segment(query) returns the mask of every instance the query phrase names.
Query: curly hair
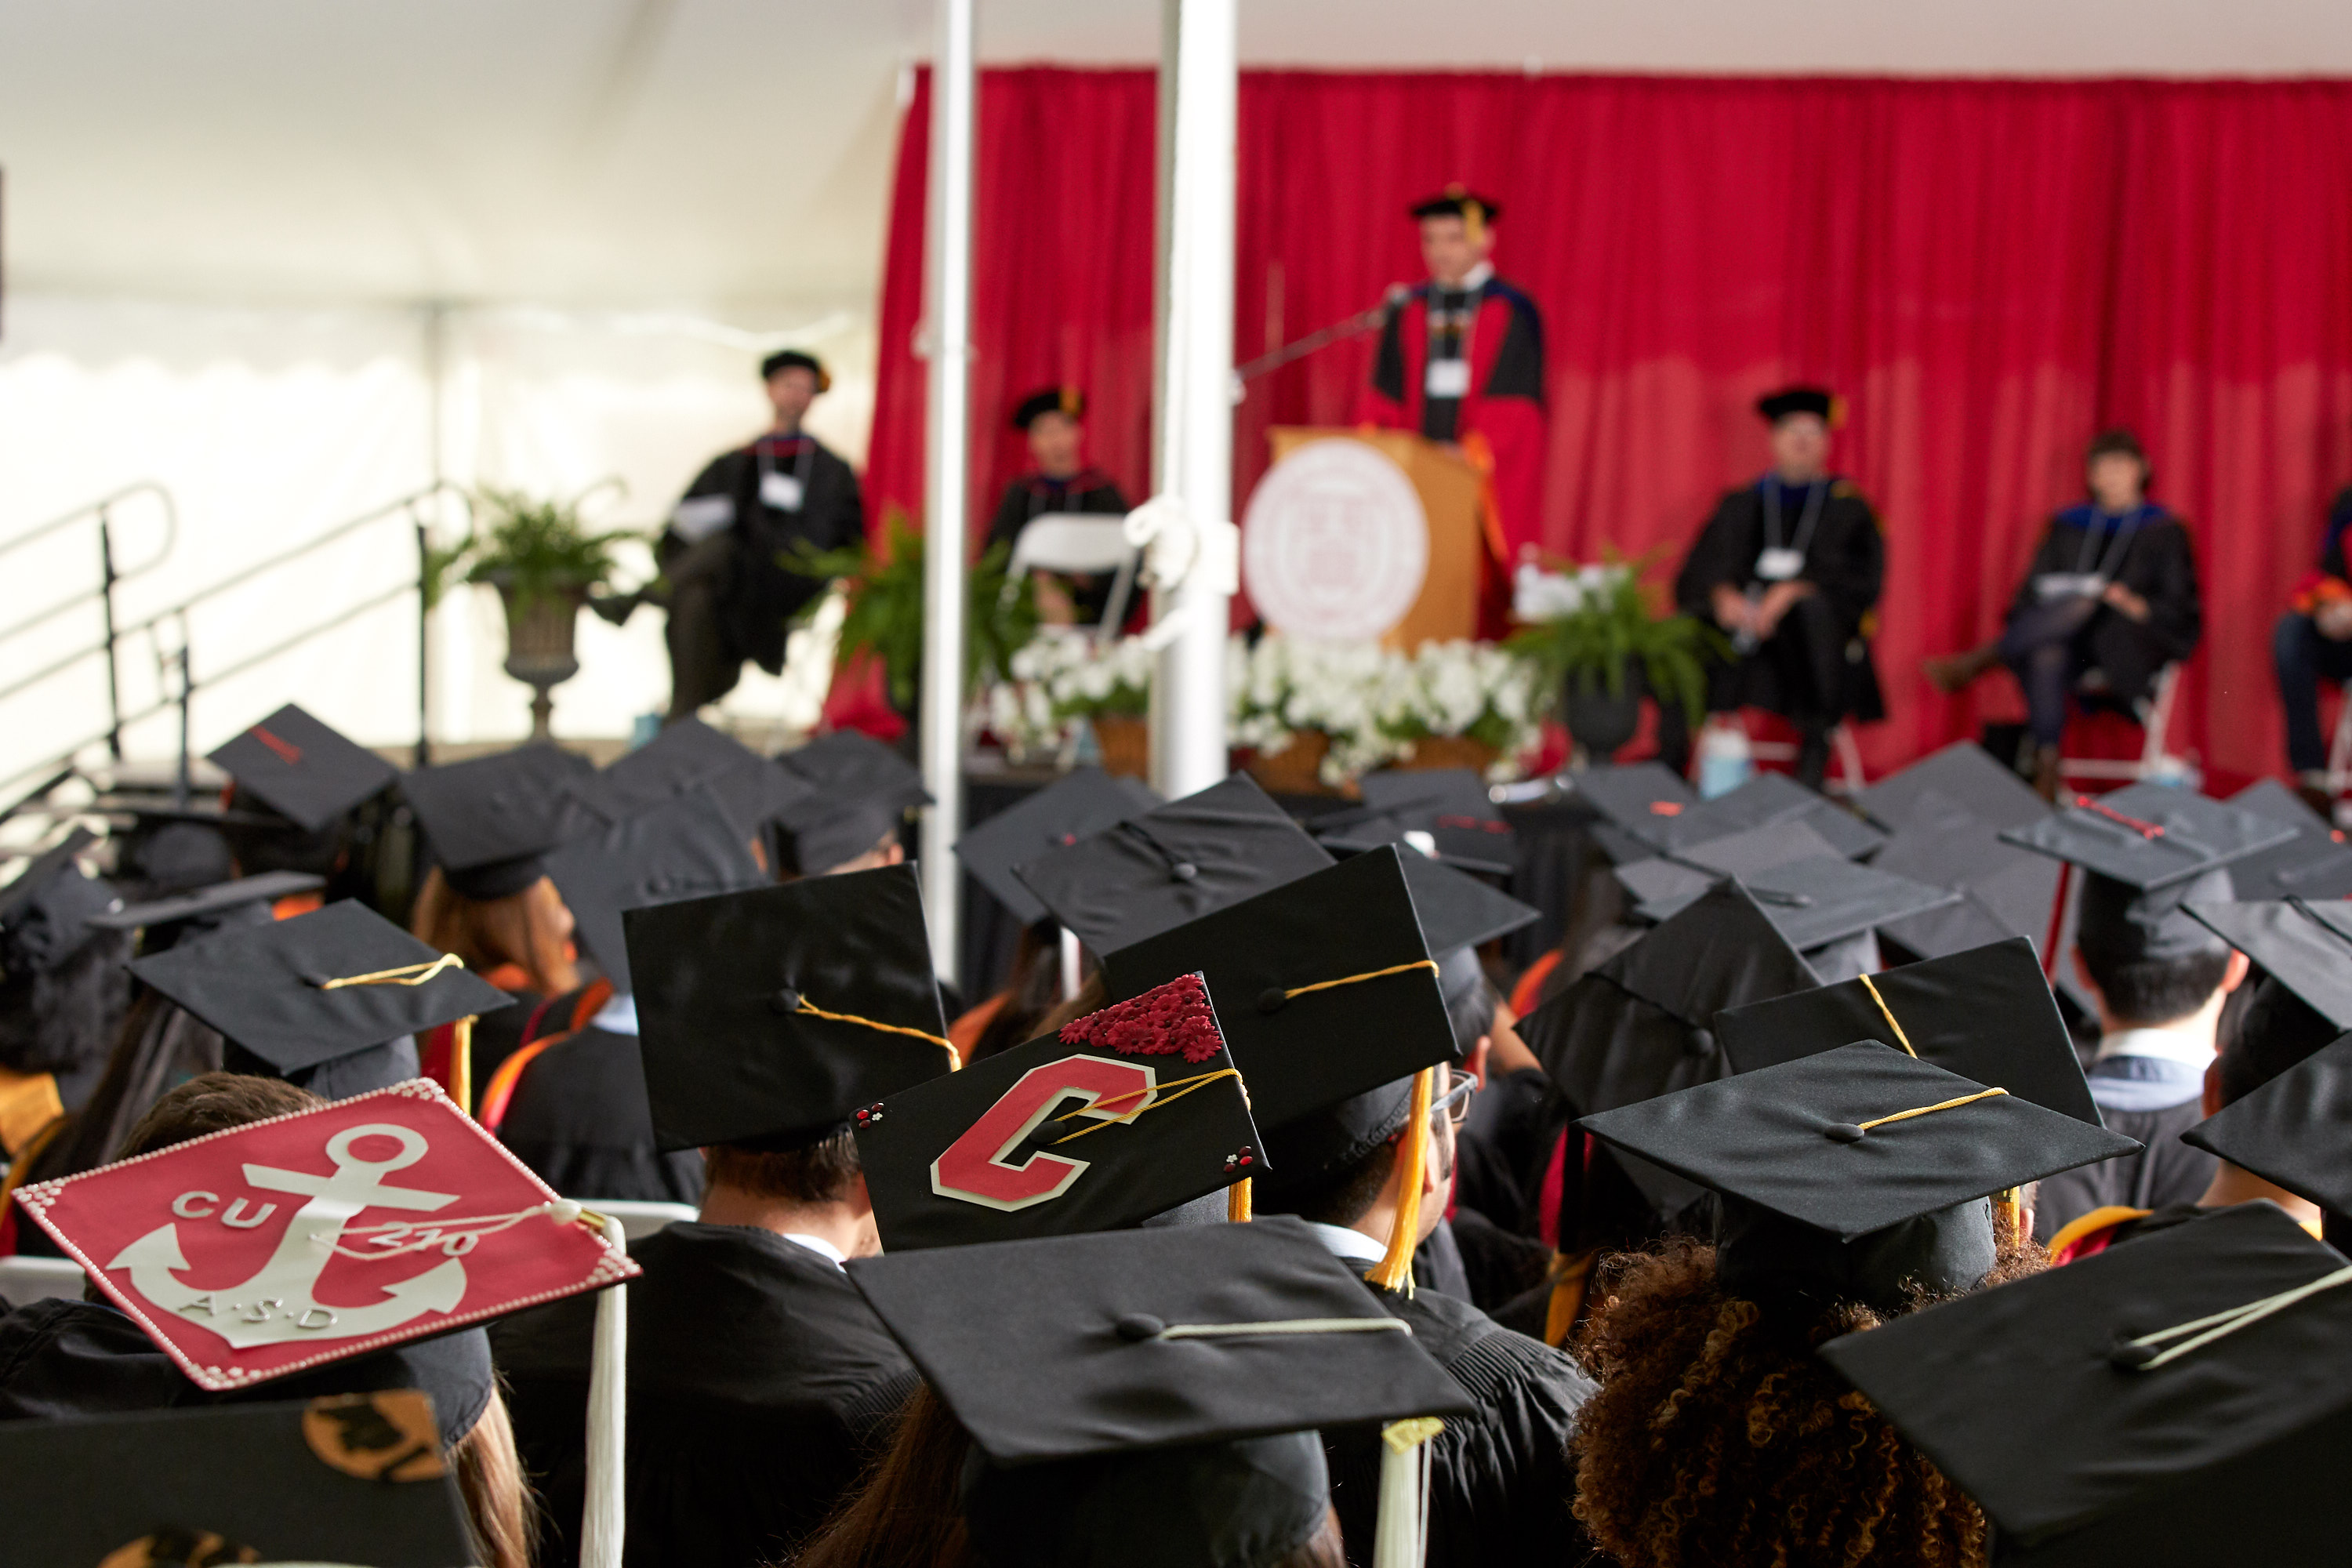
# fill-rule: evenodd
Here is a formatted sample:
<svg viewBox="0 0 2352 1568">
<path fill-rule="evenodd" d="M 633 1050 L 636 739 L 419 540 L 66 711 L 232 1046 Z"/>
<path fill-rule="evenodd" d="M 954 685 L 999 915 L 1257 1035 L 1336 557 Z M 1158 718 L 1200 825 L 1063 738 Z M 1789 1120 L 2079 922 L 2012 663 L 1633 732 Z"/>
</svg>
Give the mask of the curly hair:
<svg viewBox="0 0 2352 1568">
<path fill-rule="evenodd" d="M 1726 1292 L 1716 1281 L 1714 1248 L 1680 1239 L 1654 1251 L 1609 1258 L 1577 1354 L 1601 1386 L 1579 1415 L 1577 1518 L 1620 1568 L 1807 1568 L 1899 1563 L 1905 1568 L 1973 1568 L 1986 1560 L 1987 1529 L 1979 1509 L 1813 1351 L 1832 1337 L 1880 1326 L 1881 1313 L 1846 1301 L 1806 1314 L 1770 1310 Z M 2005 1235 L 1989 1286 L 2032 1272 L 2043 1265 L 2030 1242 Z"/>
</svg>

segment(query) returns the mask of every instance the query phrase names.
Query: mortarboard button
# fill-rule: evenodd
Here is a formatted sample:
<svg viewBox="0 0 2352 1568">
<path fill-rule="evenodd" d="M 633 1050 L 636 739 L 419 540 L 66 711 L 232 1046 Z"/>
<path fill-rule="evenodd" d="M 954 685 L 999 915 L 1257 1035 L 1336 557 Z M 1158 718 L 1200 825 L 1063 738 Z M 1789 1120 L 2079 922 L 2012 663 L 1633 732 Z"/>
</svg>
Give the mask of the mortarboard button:
<svg viewBox="0 0 2352 1568">
<path fill-rule="evenodd" d="M 1859 1142 L 1866 1137 L 1866 1131 L 1862 1125 L 1849 1122 L 1832 1123 L 1824 1129 L 1824 1135 L 1833 1142 L 1843 1143 Z"/>
<path fill-rule="evenodd" d="M 2162 1347 L 2132 1340 L 2123 1340 L 2109 1352 L 2108 1360 L 2119 1370 L 2138 1372 L 2163 1352 Z"/>
<path fill-rule="evenodd" d="M 1170 873 L 1171 879 L 1181 882 L 1190 882 L 1195 879 L 1199 874 L 1197 867 L 1189 861 L 1180 861 L 1171 865 Z"/>
<path fill-rule="evenodd" d="M 1717 1048 L 1717 1038 L 1712 1029 L 1702 1026 L 1690 1029 L 1685 1041 L 1685 1048 L 1692 1056 L 1704 1058 L 1711 1056 Z"/>
<path fill-rule="evenodd" d="M 801 1009 L 802 1000 L 800 993 L 789 986 L 779 988 L 770 999 L 771 1010 L 779 1015 L 788 1015 L 796 1013 Z"/>
<path fill-rule="evenodd" d="M 1146 1313 L 1129 1313 L 1119 1316 L 1115 1324 L 1116 1331 L 1122 1339 L 1136 1342 L 1156 1339 L 1165 1332 L 1167 1324 L 1160 1318 Z"/>
<path fill-rule="evenodd" d="M 1287 1003 L 1288 993 L 1281 987 L 1270 987 L 1260 993 L 1256 1002 L 1257 1009 L 1261 1015 L 1271 1015 L 1276 1013 Z"/>
</svg>

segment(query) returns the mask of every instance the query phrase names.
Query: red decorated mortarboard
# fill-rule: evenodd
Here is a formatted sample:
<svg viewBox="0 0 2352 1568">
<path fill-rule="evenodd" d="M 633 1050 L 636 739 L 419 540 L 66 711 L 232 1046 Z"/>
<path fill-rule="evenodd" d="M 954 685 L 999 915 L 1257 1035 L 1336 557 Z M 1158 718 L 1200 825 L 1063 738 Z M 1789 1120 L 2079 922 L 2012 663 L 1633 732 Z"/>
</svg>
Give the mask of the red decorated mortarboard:
<svg viewBox="0 0 2352 1568">
<path fill-rule="evenodd" d="M 70 1177 L 19 1188 L 23 1207 L 198 1385 L 214 1392 L 242 1388 L 326 1362 L 446 1331 L 563 1296 L 610 1285 L 640 1272 L 577 1205 L 561 1199 L 430 1083 L 422 1079 L 193 1140 Z"/>
<path fill-rule="evenodd" d="M 1202 979 L 1196 973 L 1180 976 L 1128 1001 L 1076 1020 L 1052 1035 L 901 1091 L 856 1112 L 855 1123 L 861 1163 L 883 1245 L 892 1250 L 1108 1230 L 1137 1225 L 1251 1176 L 1262 1163 L 1258 1133 Z"/>
</svg>

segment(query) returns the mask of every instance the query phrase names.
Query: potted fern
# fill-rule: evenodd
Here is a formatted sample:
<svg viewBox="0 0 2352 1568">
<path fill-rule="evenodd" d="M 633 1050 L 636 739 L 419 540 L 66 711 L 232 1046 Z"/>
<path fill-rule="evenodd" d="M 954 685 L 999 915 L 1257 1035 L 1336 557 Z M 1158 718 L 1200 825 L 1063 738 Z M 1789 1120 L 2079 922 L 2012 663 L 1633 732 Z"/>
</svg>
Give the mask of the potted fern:
<svg viewBox="0 0 2352 1568">
<path fill-rule="evenodd" d="M 580 511 L 589 491 L 566 501 L 485 486 L 473 495 L 475 523 L 465 540 L 451 549 L 431 552 L 426 563 L 425 582 L 428 605 L 437 600 L 450 580 L 494 588 L 500 596 L 508 628 L 507 674 L 533 687 L 533 741 L 549 740 L 552 687 L 578 673 L 574 639 L 577 613 L 592 590 L 607 584 L 616 568 L 613 549 L 619 542 L 640 536 L 626 529 L 593 532 L 583 524 Z"/>
<path fill-rule="evenodd" d="M 1522 624 L 1504 646 L 1533 666 L 1538 689 L 1557 694 L 1569 734 L 1589 762 L 1604 762 L 1635 735 L 1642 696 L 1681 706 L 1694 731 L 1705 717 L 1707 659 L 1729 658 L 1729 644 L 1716 628 L 1685 615 L 1658 613 L 1640 577 L 1652 558 L 1629 562 L 1608 551 L 1600 564 L 1523 563 L 1515 583 L 1514 614 Z"/>
</svg>

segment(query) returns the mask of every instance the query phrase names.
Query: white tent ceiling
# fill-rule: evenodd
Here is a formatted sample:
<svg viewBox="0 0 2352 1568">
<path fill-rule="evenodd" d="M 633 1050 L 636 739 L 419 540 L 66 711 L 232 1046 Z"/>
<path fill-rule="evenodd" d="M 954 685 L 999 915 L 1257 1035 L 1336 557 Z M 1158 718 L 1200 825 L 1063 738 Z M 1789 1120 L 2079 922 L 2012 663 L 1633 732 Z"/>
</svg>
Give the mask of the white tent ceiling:
<svg viewBox="0 0 2352 1568">
<path fill-rule="evenodd" d="M 0 165 L 6 167 L 8 285 L 21 290 L 271 301 L 525 301 L 584 307 L 690 310 L 772 321 L 779 307 L 871 309 L 901 68 L 928 49 L 927 0 L 389 0 L 332 5 L 312 0 L 0 0 Z M 1772 72 L 2301 74 L 2352 72 L 2352 35 L 2339 0 L 1811 0 L 1769 6 L 1748 0 L 1476 0 L 1436 9 L 1419 0 L 1243 0 L 1243 53 L 1249 63 Z M 1155 52 L 1159 0 L 982 0 L 984 52 L 991 60 L 1143 61 Z"/>
</svg>

